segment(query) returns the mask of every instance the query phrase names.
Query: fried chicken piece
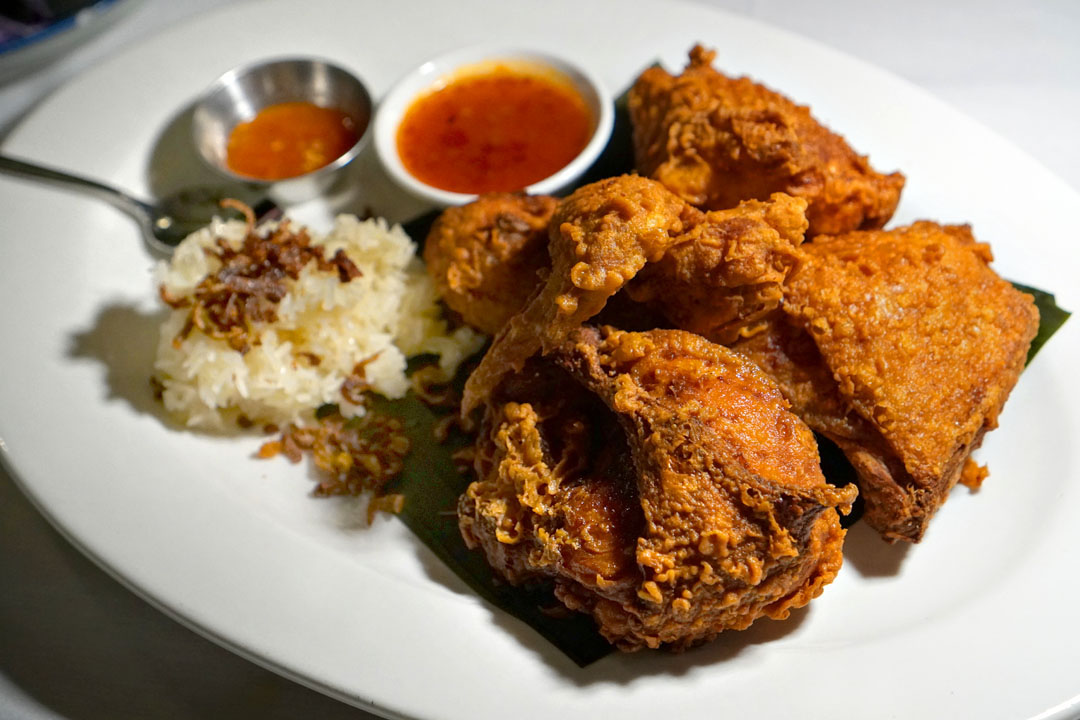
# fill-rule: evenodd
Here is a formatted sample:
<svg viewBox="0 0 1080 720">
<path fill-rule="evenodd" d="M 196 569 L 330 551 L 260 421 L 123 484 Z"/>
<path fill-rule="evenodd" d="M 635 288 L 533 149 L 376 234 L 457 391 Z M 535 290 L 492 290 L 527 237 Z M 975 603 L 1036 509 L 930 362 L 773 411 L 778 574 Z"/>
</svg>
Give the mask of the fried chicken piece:
<svg viewBox="0 0 1080 720">
<path fill-rule="evenodd" d="M 515 584 L 537 578 L 554 578 L 556 596 L 569 608 L 592 614 L 604 636 L 625 651 L 665 645 L 680 650 L 713 637 L 724 629 L 743 629 L 762 616 L 780 619 L 818 595 L 840 568 L 843 534 L 836 508 L 847 513 L 856 490 L 829 486 L 821 475 L 816 445 L 808 428 L 786 409 L 785 399 L 762 372 L 737 354 L 686 331 L 659 331 L 641 333 L 581 328 L 547 357 L 533 357 L 522 372 L 506 376 L 488 400 L 475 463 L 478 477 L 458 503 L 461 532 L 470 546 L 483 548 L 491 564 Z"/>
<path fill-rule="evenodd" d="M 513 584 L 528 582 L 544 574 L 536 568 L 563 565 L 566 573 L 589 583 L 632 593 L 639 582 L 635 559 L 635 545 L 644 528 L 644 516 L 637 498 L 637 488 L 625 435 L 597 396 L 586 392 L 556 363 L 536 357 L 529 360 L 521 372 L 506 375 L 487 403 L 474 453 L 478 481 L 472 483 L 459 502 L 459 523 L 469 547 L 482 546 L 490 564 Z"/>
<path fill-rule="evenodd" d="M 690 63 L 680 76 L 673 76 L 658 66 L 645 70 L 630 90 L 629 104 L 638 171 L 663 183 L 690 203 L 707 210 L 731 208 L 743 200 L 766 198 L 778 191 L 808 199 L 809 236 L 883 227 L 896 209 L 905 178 L 898 171 L 885 176 L 872 169 L 866 158 L 855 153 L 843 138 L 819 124 L 805 107 L 746 78 L 729 78 L 710 66 L 716 53 L 697 46 L 690 51 Z"/>
<path fill-rule="evenodd" d="M 888 232 L 874 231 L 819 238 L 803 248 L 807 260 L 790 276 L 784 308 L 791 322 L 775 322 L 765 334 L 735 344 L 777 380 L 796 412 L 813 428 L 838 444 L 857 471 L 868 523 L 888 540 L 919 541 L 931 517 L 958 480 L 968 457 L 992 428 L 1023 367 L 1031 341 L 1038 329 L 1038 312 L 1030 296 L 1018 291 L 990 268 L 990 247 L 975 241 L 968 226 L 944 226 L 926 221 Z"/>
<path fill-rule="evenodd" d="M 463 206 L 447 208 L 436 220 L 428 234 L 423 253 L 426 266 L 440 296 L 467 324 L 484 333 L 493 335 L 515 314 L 523 308 L 535 288 L 542 281 L 537 274 L 550 264 L 547 249 L 548 226 L 558 199 L 548 196 L 531 196 L 518 193 L 492 193 L 479 196 L 476 200 Z"/>
<path fill-rule="evenodd" d="M 805 200 L 778 193 L 766 201 L 746 201 L 732 210 L 708 212 L 703 221 L 681 236 L 660 260 L 647 266 L 627 287 L 627 293 L 632 299 L 658 308 L 672 325 L 707 337 L 724 345 L 761 330 L 768 315 L 780 306 L 784 282 L 801 257 L 797 251 L 807 228 Z"/>
<path fill-rule="evenodd" d="M 856 472 L 864 505 L 863 519 L 889 540 L 905 539 L 916 541 L 933 512 L 933 494 L 918 490 L 899 459 L 890 450 L 882 435 L 846 402 L 810 335 L 782 315 L 770 317 L 763 332 L 740 339 L 730 347 L 751 360 L 775 381 L 791 404 L 791 410 L 811 428 L 836 444 L 846 456 Z"/>
<path fill-rule="evenodd" d="M 779 303 L 781 282 L 794 264 L 795 248 L 802 239 L 804 201 L 779 194 L 766 202 L 752 201 L 730 210 L 703 214 L 654 181 L 630 174 L 583 186 L 559 204 L 551 221 L 549 247 L 553 267 L 545 282 L 521 313 L 510 319 L 464 387 L 463 415 L 471 412 L 507 371 L 519 370 L 526 359 L 539 351 L 546 353 L 561 343 L 570 332 L 601 311 L 612 296 L 625 287 L 631 298 L 650 301 L 672 319 L 677 318 L 695 326 L 715 328 L 720 335 L 737 337 L 743 327 L 757 322 Z M 634 291 L 626 285 L 649 264 L 657 265 Z"/>
<path fill-rule="evenodd" d="M 658 260 L 680 235 L 703 215 L 659 184 L 636 175 L 625 175 L 583 186 L 559 203 L 549 225 L 549 252 L 553 268 L 545 283 L 533 295 L 523 311 L 511 318 L 497 335 L 491 348 L 465 384 L 462 413 L 467 416 L 508 371 L 521 369 L 526 359 L 539 351 L 547 352 L 562 342 L 570 332 L 603 309 L 605 303 L 650 261 Z"/>
</svg>

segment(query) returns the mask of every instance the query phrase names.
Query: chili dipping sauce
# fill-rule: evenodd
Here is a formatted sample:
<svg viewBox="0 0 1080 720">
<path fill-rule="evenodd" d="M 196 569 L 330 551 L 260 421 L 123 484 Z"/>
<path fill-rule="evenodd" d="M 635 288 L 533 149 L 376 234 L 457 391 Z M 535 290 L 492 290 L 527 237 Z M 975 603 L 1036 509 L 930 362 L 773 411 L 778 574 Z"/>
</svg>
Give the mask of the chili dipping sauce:
<svg viewBox="0 0 1080 720">
<path fill-rule="evenodd" d="M 542 73 L 496 64 L 490 70 L 461 76 L 416 100 L 407 110 L 396 134 L 397 152 L 407 171 L 420 181 L 437 188 L 460 193 L 507 192 L 520 190 L 557 172 L 577 156 L 589 142 L 594 120 L 585 101 L 569 82 Z"/>
<path fill-rule="evenodd" d="M 259 111 L 252 120 L 237 125 L 230 134 L 227 145 L 226 163 L 229 169 L 241 175 L 267 180 L 278 180 L 308 173 L 331 163 L 349 150 L 358 140 L 363 128 L 356 128 L 352 118 L 338 109 L 321 107 L 309 102 L 288 102 L 269 106 Z"/>
</svg>

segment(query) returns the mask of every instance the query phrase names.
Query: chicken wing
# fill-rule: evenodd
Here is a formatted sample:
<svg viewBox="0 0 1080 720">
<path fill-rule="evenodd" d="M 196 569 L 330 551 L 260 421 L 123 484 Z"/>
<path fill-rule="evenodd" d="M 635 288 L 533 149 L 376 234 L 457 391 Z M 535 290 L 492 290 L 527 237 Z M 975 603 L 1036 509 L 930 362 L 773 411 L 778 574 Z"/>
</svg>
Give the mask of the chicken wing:
<svg viewBox="0 0 1080 720">
<path fill-rule="evenodd" d="M 507 375 L 488 399 L 475 463 L 479 478 L 460 499 L 459 516 L 463 536 L 470 545 L 482 547 L 493 565 L 514 584 L 540 577 L 554 578 L 557 597 L 569 608 L 592 614 L 604 636 L 625 651 L 664 645 L 680 649 L 711 638 L 723 630 L 745 628 L 759 617 L 783 618 L 818 595 L 840 568 L 843 535 L 836 509 L 846 512 L 856 493 L 854 487 L 834 488 L 822 478 L 813 434 L 793 415 L 775 385 L 756 367 L 735 353 L 684 331 L 629 332 L 581 328 L 545 357 L 533 357 L 521 373 Z"/>
<path fill-rule="evenodd" d="M 689 226 L 703 215 L 655 182 L 638 176 L 629 175 L 603 180 L 580 188 L 558 204 L 549 227 L 549 251 L 552 269 L 546 281 L 533 295 L 523 311 L 511 318 L 496 337 L 491 348 L 466 383 L 462 406 L 463 415 L 468 415 L 508 371 L 521 369 L 525 360 L 538 351 L 550 351 L 579 325 L 599 312 L 610 298 L 648 262 L 657 260 Z"/>
<path fill-rule="evenodd" d="M 427 270 L 444 302 L 468 324 L 483 333 L 493 335 L 515 314 L 522 309 L 541 279 L 538 274 L 550 264 L 547 249 L 548 226 L 557 202 L 553 197 L 491 192 L 464 206 L 448 208 L 437 218 L 427 237 L 423 252 Z"/>
<path fill-rule="evenodd" d="M 709 210 L 729 208 L 746 199 L 764 199 L 777 191 L 808 199 L 809 236 L 883 227 L 896 209 L 905 178 L 897 172 L 885 176 L 872 169 L 866 158 L 855 153 L 843 138 L 817 123 L 807 108 L 746 78 L 731 79 L 711 67 L 715 52 L 696 46 L 690 51 L 690 63 L 680 76 L 673 76 L 659 67 L 648 68 L 636 81 L 629 95 L 637 171 L 658 180 L 693 205 Z"/>
<path fill-rule="evenodd" d="M 1038 329 L 1038 312 L 1030 296 L 1018 291 L 990 268 L 990 247 L 976 242 L 967 226 L 944 226 L 925 221 L 891 231 L 873 231 L 819 238 L 802 248 L 807 260 L 790 276 L 783 309 L 791 322 L 775 321 L 767 332 L 734 345 L 752 358 L 778 382 L 799 416 L 843 449 L 859 475 L 867 522 L 890 540 L 918 541 L 985 433 L 996 426 L 998 416 L 1023 367 L 1031 340 Z"/>
</svg>

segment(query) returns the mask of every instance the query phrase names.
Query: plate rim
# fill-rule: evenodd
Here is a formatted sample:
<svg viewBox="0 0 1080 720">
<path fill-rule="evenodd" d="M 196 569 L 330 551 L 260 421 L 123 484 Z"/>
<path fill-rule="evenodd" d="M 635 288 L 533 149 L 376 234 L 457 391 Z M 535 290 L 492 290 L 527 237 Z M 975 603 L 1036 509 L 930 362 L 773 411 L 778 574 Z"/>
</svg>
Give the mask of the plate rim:
<svg viewBox="0 0 1080 720">
<path fill-rule="evenodd" d="M 248 649 L 242 646 L 238 646 L 233 640 L 219 637 L 207 628 L 192 623 L 188 617 L 183 615 L 181 611 L 176 611 L 160 603 L 158 598 L 147 594 L 119 571 L 111 566 L 77 538 L 70 535 L 65 526 L 39 503 L 39 499 L 31 489 L 24 484 L 22 473 L 16 469 L 16 462 L 13 456 L 9 457 L 9 450 L 5 447 L 4 452 L 0 453 L 0 458 L 19 488 L 31 501 L 35 506 L 63 536 L 112 576 L 117 578 L 121 583 L 146 600 L 186 626 L 196 630 L 200 634 L 246 657 L 259 665 L 284 675 L 298 682 L 356 705 L 357 697 L 347 694 L 341 696 L 335 688 L 321 684 L 311 684 L 306 677 L 292 673 L 288 667 L 269 662 L 253 653 L 249 654 Z M 52 99 L 51 97 L 20 122 L 18 126 L 4 140 L 5 147 L 19 144 L 18 138 L 23 127 L 33 122 L 35 117 L 46 113 Z M 373 704 L 368 706 L 365 702 L 361 706 L 370 711 L 385 715 L 389 711 L 385 706 Z M 727 15 L 728 13 L 715 9 L 694 5 L 693 9 L 712 15 Z M 195 25 L 206 22 L 206 18 L 199 18 L 183 25 Z M 92 73 L 96 71 L 107 75 L 107 69 L 103 70 L 101 65 L 88 71 Z M 850 61 L 871 67 L 863 61 L 845 56 Z M 910 86 L 931 98 L 933 97 L 917 86 Z M 170 28 L 169 33 L 179 30 L 181 25 Z M 744 19 L 749 22 L 760 25 L 764 25 L 756 20 Z M 69 84 L 74 85 L 79 83 L 79 79 L 86 76 L 81 76 Z M 126 55 L 134 54 L 136 48 L 132 48 Z M 67 87 L 60 90 L 57 95 L 63 93 Z M 783 33 L 787 31 L 770 28 Z M 143 44 L 148 44 L 151 40 L 147 39 Z M 1007 140 L 1001 139 L 1005 143 L 1011 145 Z M 1046 347 L 1054 347 L 1053 342 Z M 1075 703 L 1078 698 L 1074 698 L 1071 702 Z M 839 52 L 828 48 L 830 52 Z M 1056 178 L 1047 169 L 1047 173 Z M 0 443 L 4 439 L 0 435 Z M 226 10 L 233 11 L 234 7 Z M 1064 185 L 1064 181 L 1058 180 Z M 972 119 L 971 122 L 978 123 Z"/>
</svg>

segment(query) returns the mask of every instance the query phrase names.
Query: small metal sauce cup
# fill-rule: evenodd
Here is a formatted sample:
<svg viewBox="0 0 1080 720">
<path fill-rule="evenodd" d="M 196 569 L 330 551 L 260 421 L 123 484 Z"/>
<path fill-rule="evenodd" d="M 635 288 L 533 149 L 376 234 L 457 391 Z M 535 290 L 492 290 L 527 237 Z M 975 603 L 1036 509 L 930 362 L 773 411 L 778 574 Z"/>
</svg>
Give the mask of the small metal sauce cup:
<svg viewBox="0 0 1080 720">
<path fill-rule="evenodd" d="M 287 204 L 303 202 L 326 192 L 348 164 L 359 154 L 369 140 L 373 108 L 371 96 L 363 82 L 347 71 L 326 61 L 312 58 L 282 58 L 245 65 L 228 71 L 214 82 L 197 101 L 193 117 L 194 142 L 201 156 L 209 166 L 231 180 L 262 188 L 277 202 Z M 242 175 L 230 170 L 227 164 L 227 145 L 230 134 L 237 124 L 249 121 L 260 111 L 268 106 L 289 102 L 305 102 L 342 111 L 353 121 L 359 139 L 350 149 L 329 164 L 310 172 L 285 179 L 270 180 Z"/>
</svg>

